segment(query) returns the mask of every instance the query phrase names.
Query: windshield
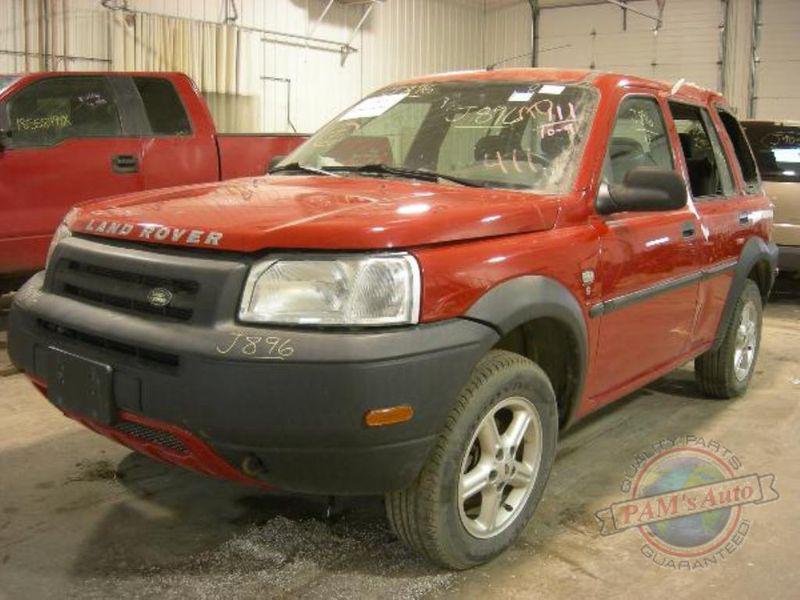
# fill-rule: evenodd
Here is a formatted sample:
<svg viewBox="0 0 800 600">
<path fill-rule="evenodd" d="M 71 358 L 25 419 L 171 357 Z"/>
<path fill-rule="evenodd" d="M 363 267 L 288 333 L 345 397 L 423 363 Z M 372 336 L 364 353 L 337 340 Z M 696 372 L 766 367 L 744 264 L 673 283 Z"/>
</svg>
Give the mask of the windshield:
<svg viewBox="0 0 800 600">
<path fill-rule="evenodd" d="M 5 75 L 0 75 L 0 94 L 15 81 L 19 78 L 19 76 Z"/>
<path fill-rule="evenodd" d="M 470 185 L 537 190 L 552 193 L 568 191 L 579 164 L 583 143 L 590 126 L 597 95 L 593 87 L 542 83 L 493 83 L 460 81 L 388 87 L 366 98 L 329 123 L 281 163 L 278 168 L 294 165 L 301 168 L 326 170 L 346 175 L 348 171 L 362 175 L 411 175 L 424 172 Z M 381 165 L 394 171 L 369 169 L 356 169 L 367 165 Z"/>
<path fill-rule="evenodd" d="M 756 159 L 763 180 L 768 181 L 800 182 L 800 126 L 787 126 L 776 123 L 758 122 L 744 122 L 743 125 L 755 154 Z"/>
</svg>

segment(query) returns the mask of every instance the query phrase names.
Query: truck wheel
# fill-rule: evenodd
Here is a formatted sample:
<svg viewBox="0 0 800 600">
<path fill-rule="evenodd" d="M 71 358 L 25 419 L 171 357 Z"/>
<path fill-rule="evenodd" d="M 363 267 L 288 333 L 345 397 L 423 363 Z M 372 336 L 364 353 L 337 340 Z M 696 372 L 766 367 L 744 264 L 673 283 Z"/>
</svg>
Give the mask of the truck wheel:
<svg viewBox="0 0 800 600">
<path fill-rule="evenodd" d="M 446 568 L 465 569 L 488 561 L 509 546 L 525 527 L 540 500 L 554 459 L 558 430 L 558 419 L 555 397 L 550 381 L 542 369 L 526 358 L 508 351 L 492 350 L 479 362 L 463 390 L 417 480 L 409 488 L 386 494 L 386 510 L 392 529 L 403 542 L 432 561 Z"/>
<path fill-rule="evenodd" d="M 762 302 L 759 288 L 753 281 L 748 279 L 737 301 L 721 345 L 718 349 L 708 351 L 695 359 L 695 377 L 703 392 L 710 397 L 720 399 L 728 399 L 742 395 L 746 391 L 753 373 L 759 349 L 762 324 Z"/>
</svg>

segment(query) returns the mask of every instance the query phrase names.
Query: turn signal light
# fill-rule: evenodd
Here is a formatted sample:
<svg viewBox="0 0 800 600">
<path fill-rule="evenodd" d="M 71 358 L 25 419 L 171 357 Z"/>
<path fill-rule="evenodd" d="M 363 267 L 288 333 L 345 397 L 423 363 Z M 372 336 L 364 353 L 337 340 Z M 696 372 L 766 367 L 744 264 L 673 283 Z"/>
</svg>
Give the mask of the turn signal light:
<svg viewBox="0 0 800 600">
<path fill-rule="evenodd" d="M 367 411 L 364 418 L 365 424 L 369 427 L 379 427 L 402 423 L 410 420 L 414 415 L 413 407 L 406 405 L 392 407 L 379 409 L 375 409 Z"/>
</svg>

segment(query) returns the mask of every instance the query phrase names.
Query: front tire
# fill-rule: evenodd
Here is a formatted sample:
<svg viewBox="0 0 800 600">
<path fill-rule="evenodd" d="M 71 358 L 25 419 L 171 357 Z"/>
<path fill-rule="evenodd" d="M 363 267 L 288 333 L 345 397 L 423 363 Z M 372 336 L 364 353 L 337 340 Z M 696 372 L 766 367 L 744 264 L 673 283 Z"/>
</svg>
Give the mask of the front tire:
<svg viewBox="0 0 800 600">
<path fill-rule="evenodd" d="M 708 351 L 695 359 L 695 378 L 702 390 L 707 396 L 718 399 L 728 399 L 740 396 L 746 392 L 754 371 L 760 345 L 762 325 L 762 301 L 759 287 L 748 278 L 737 301 L 726 330 L 722 343 L 718 349 Z"/>
<path fill-rule="evenodd" d="M 492 350 L 479 362 L 461 393 L 431 454 L 416 481 L 406 489 L 386 494 L 387 516 L 394 531 L 403 542 L 440 566 L 455 569 L 465 569 L 488 561 L 512 544 L 530 519 L 542 495 L 555 455 L 558 427 L 558 413 L 553 389 L 544 371 L 527 358 L 507 351 Z"/>
</svg>

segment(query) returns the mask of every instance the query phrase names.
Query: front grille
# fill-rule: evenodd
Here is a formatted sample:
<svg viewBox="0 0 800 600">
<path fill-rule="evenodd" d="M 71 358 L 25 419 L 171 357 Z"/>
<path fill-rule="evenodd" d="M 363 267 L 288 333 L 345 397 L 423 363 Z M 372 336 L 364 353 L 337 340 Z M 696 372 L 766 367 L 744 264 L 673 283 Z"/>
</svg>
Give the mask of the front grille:
<svg viewBox="0 0 800 600">
<path fill-rule="evenodd" d="M 135 313 L 158 316 L 177 321 L 190 321 L 193 315 L 200 286 L 196 281 L 181 279 L 160 277 L 148 274 L 108 268 L 82 261 L 68 259 L 59 261 L 54 274 L 54 290 L 59 294 L 96 304 Z M 158 306 L 151 303 L 148 298 L 149 294 L 158 287 L 167 290 L 172 294 L 172 300 L 165 306 Z"/>
<path fill-rule="evenodd" d="M 166 431 L 150 427 L 142 424 L 129 421 L 123 421 L 114 426 L 117 431 L 141 441 L 158 445 L 169 449 L 180 454 L 187 454 L 188 450 L 182 441 L 170 433 Z"/>
<path fill-rule="evenodd" d="M 59 325 L 39 318 L 38 324 L 47 331 L 60 337 L 78 342 L 135 359 L 143 364 L 173 370 L 179 366 L 180 360 L 178 356 L 174 354 L 145 348 L 138 346 L 119 342 L 103 337 Z"/>
</svg>

